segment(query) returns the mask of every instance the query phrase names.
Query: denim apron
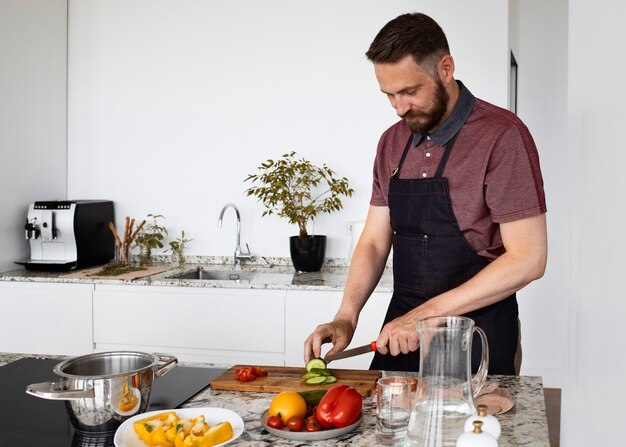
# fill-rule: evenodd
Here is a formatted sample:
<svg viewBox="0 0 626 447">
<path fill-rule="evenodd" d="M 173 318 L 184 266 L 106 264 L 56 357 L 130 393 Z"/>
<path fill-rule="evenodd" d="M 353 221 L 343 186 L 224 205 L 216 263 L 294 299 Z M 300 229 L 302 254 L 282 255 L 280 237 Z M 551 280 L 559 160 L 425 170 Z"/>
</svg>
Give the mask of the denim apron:
<svg viewBox="0 0 626 447">
<path fill-rule="evenodd" d="M 467 281 L 490 263 L 489 259 L 479 256 L 470 245 L 460 229 L 452 207 L 447 178 L 442 176 L 456 139 L 456 135 L 448 142 L 435 174 L 433 178 L 402 179 L 398 177 L 411 146 L 412 134 L 407 143 L 398 166 L 393 172 L 389 185 L 388 203 L 390 211 L 390 221 L 393 232 L 393 267 L 394 291 L 383 325 L 419 306 L 429 299 L 454 288 Z M 474 320 L 477 326 L 486 331 L 489 347 L 489 374 L 515 374 L 514 360 L 518 341 L 518 307 L 514 293 L 506 299 L 464 315 Z M 397 356 L 376 354 L 369 369 L 405 371 L 418 371 L 419 367 L 419 350 Z M 476 338 L 472 352 L 472 367 L 475 372 L 480 362 L 480 344 Z"/>
</svg>

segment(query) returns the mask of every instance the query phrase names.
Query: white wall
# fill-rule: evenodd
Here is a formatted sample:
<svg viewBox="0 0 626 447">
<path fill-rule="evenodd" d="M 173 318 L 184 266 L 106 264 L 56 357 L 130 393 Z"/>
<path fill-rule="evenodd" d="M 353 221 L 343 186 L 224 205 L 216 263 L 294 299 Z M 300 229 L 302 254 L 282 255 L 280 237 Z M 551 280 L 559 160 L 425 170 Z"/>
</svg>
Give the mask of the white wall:
<svg viewBox="0 0 626 447">
<path fill-rule="evenodd" d="M 218 230 L 216 223 L 220 207 L 229 200 L 238 203 L 243 215 L 243 238 L 258 255 L 288 256 L 286 237 L 296 230 L 275 217 L 260 218 L 262 210 L 253 199 L 244 197 L 242 180 L 260 161 L 293 149 L 317 162 L 325 162 L 350 179 L 358 191 L 342 213 L 320 218 L 316 230 L 330 235 L 330 257 L 346 257 L 349 244 L 345 222 L 364 218 L 369 197 L 372 159 L 380 132 L 397 119 L 376 84 L 372 68 L 363 55 L 379 27 L 400 13 L 421 10 L 435 17 L 446 30 L 457 65 L 457 74 L 477 96 L 503 106 L 507 105 L 509 40 L 520 63 L 520 114 L 535 136 L 543 163 L 549 205 L 551 254 L 547 277 L 519 293 L 524 335 L 524 374 L 542 375 L 547 386 L 560 386 L 562 320 L 558 317 L 563 298 L 564 243 L 562 197 L 568 195 L 558 173 L 564 146 L 559 142 L 564 85 L 559 78 L 564 66 L 562 0 L 545 5 L 538 1 L 522 3 L 512 0 L 511 23 L 507 3 L 495 0 L 468 3 L 459 1 L 400 1 L 389 4 L 373 1 L 332 2 L 252 1 L 223 2 L 179 1 L 98 1 L 69 3 L 69 91 L 68 168 L 69 198 L 110 198 L 116 201 L 118 223 L 126 215 L 141 217 L 150 212 L 165 213 L 172 237 L 184 227 L 191 238 L 190 254 L 223 255 L 232 253 L 234 225 Z M 39 195 L 13 202 L 23 208 L 10 220 L 12 245 L 21 235 L 21 224 L 26 202 L 43 197 Z M 65 159 L 54 154 L 50 161 L 38 150 L 42 165 L 62 165 L 53 174 L 64 180 Z M 51 178 L 42 175 L 48 198 L 64 198 L 64 190 L 55 190 Z M 529 67 L 543 67 L 542 77 L 535 76 Z M 8 264 L 21 257 L 13 254 L 3 259 Z"/>
<path fill-rule="evenodd" d="M 567 0 L 511 0 L 511 46 L 518 64 L 518 114 L 531 131 L 539 151 L 547 200 L 549 254 L 546 274 L 541 280 L 531 284 L 518 293 L 522 331 L 523 359 L 521 373 L 525 375 L 540 375 L 546 387 L 562 387 L 562 344 L 564 340 L 565 315 L 563 311 L 569 301 L 566 284 L 566 278 L 570 220 L 566 198 L 569 194 L 569 187 L 565 179 L 563 166 L 568 157 L 567 128 Z"/>
<path fill-rule="evenodd" d="M 66 93 L 67 5 L 65 0 L 50 0 L 45 2 L 34 0 L 0 0 L 0 232 L 0 272 L 17 268 L 13 261 L 26 260 L 30 254 L 23 230 L 29 203 L 38 200 L 62 199 L 66 198 Z"/>
<path fill-rule="evenodd" d="M 535 136 L 544 165 L 551 220 L 551 262 L 545 279 L 520 293 L 524 353 L 523 374 L 542 375 L 547 386 L 561 387 L 560 343 L 563 321 L 558 318 L 562 297 L 562 201 L 550 199 L 564 193 L 559 181 L 559 156 L 565 149 L 557 137 L 565 132 L 565 120 L 546 126 L 546 117 L 563 116 L 566 90 L 559 74 L 565 72 L 566 23 L 561 0 L 548 7 L 535 1 L 521 9 L 515 1 L 510 25 L 508 3 L 496 0 L 476 2 L 444 1 L 400 1 L 391 3 L 357 0 L 340 2 L 246 1 L 227 2 L 113 1 L 71 2 L 69 37 L 69 196 L 73 198 L 109 198 L 115 201 L 118 223 L 126 214 L 139 218 L 150 212 L 164 214 L 172 237 L 183 227 L 192 239 L 189 254 L 224 255 L 233 253 L 232 213 L 221 231 L 216 224 L 221 206 L 233 201 L 242 209 L 242 238 L 257 255 L 288 256 L 287 239 L 296 229 L 275 217 L 261 218 L 262 208 L 244 193 L 243 179 L 263 160 L 293 149 L 317 162 L 325 162 L 352 181 L 357 191 L 342 213 L 319 218 L 316 231 L 330 235 L 329 257 L 347 257 L 349 242 L 345 223 L 365 217 L 369 199 L 373 158 L 379 134 L 397 118 L 378 88 L 371 65 L 362 55 L 381 26 L 400 13 L 420 10 L 433 16 L 446 31 L 457 66 L 457 74 L 477 96 L 506 107 L 508 100 L 509 40 L 516 45 L 520 67 L 519 112 Z M 549 49 L 563 56 L 547 60 L 539 49 Z M 555 98 L 546 105 L 545 97 Z"/>
<path fill-rule="evenodd" d="M 567 316 L 567 335 L 564 347 L 564 369 L 562 445 L 570 447 L 597 445 L 624 445 L 623 401 L 626 396 L 624 381 L 626 367 L 623 317 L 626 313 L 624 293 L 626 234 L 623 229 L 626 216 L 624 204 L 626 152 L 622 136 L 626 117 L 626 93 L 621 78 L 626 69 L 623 47 L 626 37 L 623 19 L 626 15 L 626 3 L 607 0 L 589 2 L 582 0 L 569 0 L 568 127 L 569 156 L 567 163 L 569 194 L 565 197 L 571 210 L 571 232 L 568 244 L 568 305 L 564 310 Z"/>
<path fill-rule="evenodd" d="M 98 0 L 69 2 L 69 40 L 68 193 L 70 198 L 105 198 L 115 200 L 118 224 L 126 214 L 140 219 L 148 213 L 163 213 L 171 236 L 178 236 L 182 227 L 193 240 L 187 254 L 206 255 L 230 255 L 233 250 L 234 217 L 230 212 L 221 231 L 217 226 L 218 213 L 226 202 L 236 202 L 242 213 L 242 242 L 248 242 L 254 254 L 266 256 L 289 256 L 287 237 L 296 233 L 296 228 L 273 216 L 261 218 L 263 210 L 254 198 L 245 197 L 243 180 L 261 161 L 293 150 L 317 163 L 325 162 L 340 175 L 348 177 L 357 191 L 341 213 L 319 217 L 315 232 L 329 235 L 328 257 L 347 257 L 350 241 L 345 229 L 348 221 L 364 219 L 369 202 L 372 163 L 379 134 L 397 119 L 385 97 L 379 91 L 371 65 L 363 55 L 378 30 L 389 20 L 401 13 L 422 10 L 436 18 L 447 33 L 457 64 L 457 74 L 476 95 L 506 107 L 507 98 L 507 3 L 498 0 L 462 1 L 396 1 L 360 0 L 340 1 L 246 0 L 211 2 L 196 0 Z"/>
</svg>

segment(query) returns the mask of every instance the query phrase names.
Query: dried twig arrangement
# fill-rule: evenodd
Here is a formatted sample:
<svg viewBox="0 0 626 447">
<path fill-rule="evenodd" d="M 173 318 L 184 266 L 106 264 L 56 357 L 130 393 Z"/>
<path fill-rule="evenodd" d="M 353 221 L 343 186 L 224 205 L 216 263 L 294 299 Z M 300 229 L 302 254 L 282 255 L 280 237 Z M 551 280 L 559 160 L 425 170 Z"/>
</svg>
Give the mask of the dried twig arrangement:
<svg viewBox="0 0 626 447">
<path fill-rule="evenodd" d="M 116 258 L 119 264 L 128 265 L 129 261 L 130 249 L 132 242 L 146 223 L 145 219 L 133 230 L 135 219 L 131 219 L 128 215 L 125 219 L 125 228 L 122 240 L 111 221 L 108 225 L 116 240 L 116 252 L 117 254 Z"/>
</svg>

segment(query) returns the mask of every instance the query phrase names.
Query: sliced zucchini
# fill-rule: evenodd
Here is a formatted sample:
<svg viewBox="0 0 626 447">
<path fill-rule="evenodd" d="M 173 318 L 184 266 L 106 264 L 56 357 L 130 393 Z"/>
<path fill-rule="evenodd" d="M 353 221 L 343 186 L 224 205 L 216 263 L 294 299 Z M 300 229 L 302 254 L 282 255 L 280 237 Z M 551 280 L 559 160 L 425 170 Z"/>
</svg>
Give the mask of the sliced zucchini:
<svg viewBox="0 0 626 447">
<path fill-rule="evenodd" d="M 320 369 L 326 369 L 326 363 L 323 359 L 319 358 L 315 358 L 308 361 L 305 366 L 306 371 L 310 373 L 313 368 Z"/>
</svg>

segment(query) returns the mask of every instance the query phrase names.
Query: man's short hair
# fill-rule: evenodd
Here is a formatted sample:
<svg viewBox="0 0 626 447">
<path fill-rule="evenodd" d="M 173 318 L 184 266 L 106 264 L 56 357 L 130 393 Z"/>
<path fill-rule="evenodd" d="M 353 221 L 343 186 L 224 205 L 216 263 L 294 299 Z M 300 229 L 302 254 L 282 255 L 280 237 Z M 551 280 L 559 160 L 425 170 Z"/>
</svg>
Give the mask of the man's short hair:
<svg viewBox="0 0 626 447">
<path fill-rule="evenodd" d="M 374 63 L 396 63 L 408 55 L 411 55 L 416 63 L 432 75 L 436 72 L 437 65 L 442 56 L 450 54 L 447 38 L 441 27 L 430 17 L 421 13 L 408 13 L 399 16 L 389 22 L 379 31 L 366 54 L 367 58 Z"/>
</svg>

